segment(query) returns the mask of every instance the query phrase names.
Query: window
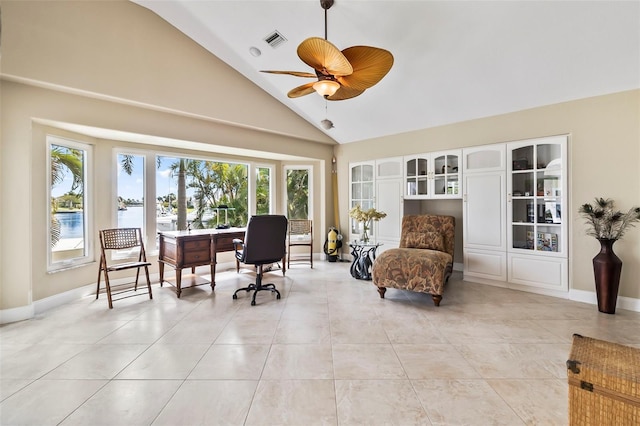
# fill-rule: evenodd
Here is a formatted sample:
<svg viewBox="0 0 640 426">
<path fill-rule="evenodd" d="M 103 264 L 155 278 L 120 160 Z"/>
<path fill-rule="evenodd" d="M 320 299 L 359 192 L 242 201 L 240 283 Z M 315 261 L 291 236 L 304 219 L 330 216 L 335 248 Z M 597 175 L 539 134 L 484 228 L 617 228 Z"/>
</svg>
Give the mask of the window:
<svg viewBox="0 0 640 426">
<path fill-rule="evenodd" d="M 141 228 L 144 236 L 144 218 L 145 214 L 144 181 L 145 172 L 144 167 L 144 156 L 138 155 L 119 153 L 117 156 L 117 198 L 116 202 L 117 210 L 117 227 L 122 228 Z"/>
<path fill-rule="evenodd" d="M 89 168 L 92 150 L 90 145 L 57 137 L 47 136 L 47 142 L 48 150 L 49 182 L 48 186 L 50 203 L 49 217 L 48 270 L 54 270 L 61 269 L 80 264 L 87 263 L 92 260 L 90 237 L 93 233 L 90 224 L 90 196 L 88 192 L 91 187 Z"/>
<path fill-rule="evenodd" d="M 261 166 L 256 166 L 256 214 L 259 215 L 270 214 L 272 203 L 271 197 L 273 192 L 271 187 L 272 183 L 272 171 L 271 167 Z"/>
<path fill-rule="evenodd" d="M 158 156 L 156 176 L 157 230 L 162 231 L 185 229 L 215 228 L 225 226 L 245 226 L 248 218 L 248 165 L 195 159 Z"/>
<path fill-rule="evenodd" d="M 286 214 L 289 219 L 309 219 L 309 211 L 312 211 L 310 204 L 311 198 L 311 166 L 285 166 L 286 190 Z"/>
</svg>

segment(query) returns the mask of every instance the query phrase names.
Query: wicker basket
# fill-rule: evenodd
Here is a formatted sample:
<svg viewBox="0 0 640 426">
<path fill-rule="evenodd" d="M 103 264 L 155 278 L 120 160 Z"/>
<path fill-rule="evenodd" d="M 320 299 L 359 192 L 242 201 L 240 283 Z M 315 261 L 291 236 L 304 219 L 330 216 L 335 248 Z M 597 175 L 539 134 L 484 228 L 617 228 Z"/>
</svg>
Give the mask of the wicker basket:
<svg viewBox="0 0 640 426">
<path fill-rule="evenodd" d="M 640 425 L 640 349 L 582 336 L 574 334 L 570 356 L 567 362 L 569 390 L 569 425 L 591 425 L 595 426 L 612 425 Z"/>
</svg>

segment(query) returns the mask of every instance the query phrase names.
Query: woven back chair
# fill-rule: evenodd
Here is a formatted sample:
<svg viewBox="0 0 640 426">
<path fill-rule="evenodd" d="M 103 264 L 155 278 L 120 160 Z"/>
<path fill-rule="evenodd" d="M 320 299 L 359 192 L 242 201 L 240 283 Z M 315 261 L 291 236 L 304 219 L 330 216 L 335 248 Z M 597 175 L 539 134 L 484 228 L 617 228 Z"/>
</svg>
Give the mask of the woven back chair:
<svg viewBox="0 0 640 426">
<path fill-rule="evenodd" d="M 107 295 L 109 308 L 112 309 L 114 300 L 118 300 L 139 295 L 149 294 L 149 298 L 152 299 L 152 293 L 148 267 L 152 264 L 147 261 L 140 228 L 117 228 L 111 229 L 100 230 L 99 233 L 101 248 L 101 256 L 97 284 L 96 299 L 99 299 L 101 276 L 104 272 L 105 284 L 105 291 Z M 115 285 L 111 285 L 109 277 L 110 272 L 122 271 L 128 269 L 137 269 L 135 279 L 135 283 L 127 283 Z M 133 250 L 138 260 L 109 264 L 108 261 L 108 253 L 121 250 Z M 141 267 L 145 272 L 147 283 L 147 292 L 138 293 L 138 281 Z"/>
<path fill-rule="evenodd" d="M 313 231 L 312 220 L 306 219 L 290 219 L 289 224 L 287 238 L 287 259 L 288 267 L 290 267 L 291 261 L 301 261 L 310 264 L 313 269 Z M 297 246 L 304 246 L 309 247 L 309 255 L 297 253 L 292 259 L 292 250 L 291 248 Z"/>
</svg>

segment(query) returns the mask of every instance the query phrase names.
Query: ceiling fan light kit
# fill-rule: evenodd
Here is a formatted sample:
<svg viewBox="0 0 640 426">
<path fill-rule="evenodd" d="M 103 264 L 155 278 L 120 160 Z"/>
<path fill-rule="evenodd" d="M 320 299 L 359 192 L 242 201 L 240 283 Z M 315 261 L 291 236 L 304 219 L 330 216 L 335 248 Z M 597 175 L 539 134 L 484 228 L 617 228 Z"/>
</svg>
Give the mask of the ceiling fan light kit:
<svg viewBox="0 0 640 426">
<path fill-rule="evenodd" d="M 336 101 L 349 99 L 360 95 L 367 89 L 378 83 L 390 70 L 394 61 L 393 55 L 389 51 L 375 47 L 363 46 L 353 46 L 341 51 L 327 40 L 327 11 L 333 4 L 334 0 L 320 0 L 321 7 L 325 10 L 325 38 L 312 37 L 305 40 L 297 47 L 297 54 L 302 61 L 314 69 L 315 73 L 292 71 L 260 71 L 267 73 L 284 74 L 307 78 L 317 78 L 316 82 L 304 84 L 291 90 L 287 94 L 289 98 L 296 98 L 316 92 L 328 100 Z"/>
<path fill-rule="evenodd" d="M 335 81 L 331 80 L 321 80 L 313 84 L 313 89 L 320 95 L 326 98 L 335 94 L 336 91 L 340 88 L 340 84 Z"/>
</svg>

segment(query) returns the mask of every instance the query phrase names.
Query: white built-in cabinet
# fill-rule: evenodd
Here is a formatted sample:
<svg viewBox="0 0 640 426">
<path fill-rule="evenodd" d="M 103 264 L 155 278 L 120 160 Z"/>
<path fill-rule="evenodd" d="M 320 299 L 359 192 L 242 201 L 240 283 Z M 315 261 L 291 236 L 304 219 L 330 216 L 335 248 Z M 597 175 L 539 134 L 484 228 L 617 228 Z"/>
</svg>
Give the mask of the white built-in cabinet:
<svg viewBox="0 0 640 426">
<path fill-rule="evenodd" d="M 553 295 L 568 292 L 568 236 L 566 214 L 568 204 L 567 177 L 567 151 L 568 137 L 564 135 L 472 147 L 464 149 L 388 158 L 350 164 L 350 209 L 359 204 L 364 211 L 373 207 L 388 214 L 386 218 L 372 224 L 371 237 L 382 245 L 379 252 L 399 245 L 404 205 L 404 200 L 420 199 L 463 198 L 463 270 L 465 280 L 475 281 Z M 361 237 L 363 225 L 350 218 L 349 240 L 353 241 Z"/>
<path fill-rule="evenodd" d="M 386 217 L 372 224 L 372 228 L 369 232 L 373 241 L 381 243 L 378 253 L 390 248 L 399 246 L 401 225 L 403 213 L 403 157 L 394 157 L 356 163 L 350 163 L 350 209 L 359 204 L 364 211 L 373 207 L 386 213 Z M 350 228 L 349 241 L 359 240 L 363 231 L 361 223 L 350 218 Z"/>
<path fill-rule="evenodd" d="M 567 136 L 555 136 L 511 143 L 507 145 L 507 164 L 508 168 L 507 191 L 508 279 L 510 283 L 556 291 L 568 291 L 568 253 L 567 246 L 568 236 L 566 222 L 562 217 L 567 210 Z"/>
<path fill-rule="evenodd" d="M 568 272 L 567 225 L 561 216 L 567 205 L 567 135 L 542 138 L 463 149 L 464 203 L 463 219 L 464 225 L 464 275 L 467 280 L 494 283 L 501 282 L 510 287 L 551 294 L 568 291 Z"/>
<path fill-rule="evenodd" d="M 404 199 L 411 199 L 462 198 L 462 185 L 460 164 L 462 150 L 452 150 L 448 151 L 406 156 L 404 158 Z"/>
<path fill-rule="evenodd" d="M 506 148 L 504 144 L 498 144 L 463 149 L 463 177 L 464 183 L 463 206 L 463 236 L 464 250 L 463 269 L 465 279 L 504 281 L 507 279 L 506 256 L 507 239 L 506 230 L 506 183 L 505 156 Z"/>
<path fill-rule="evenodd" d="M 376 253 L 380 253 L 390 248 L 395 248 L 399 247 L 401 227 L 403 212 L 403 157 L 395 157 L 376 160 L 375 191 L 374 207 L 378 210 L 384 212 L 388 215 L 379 221 L 373 223 L 373 233 L 376 242 L 381 244 Z"/>
</svg>

